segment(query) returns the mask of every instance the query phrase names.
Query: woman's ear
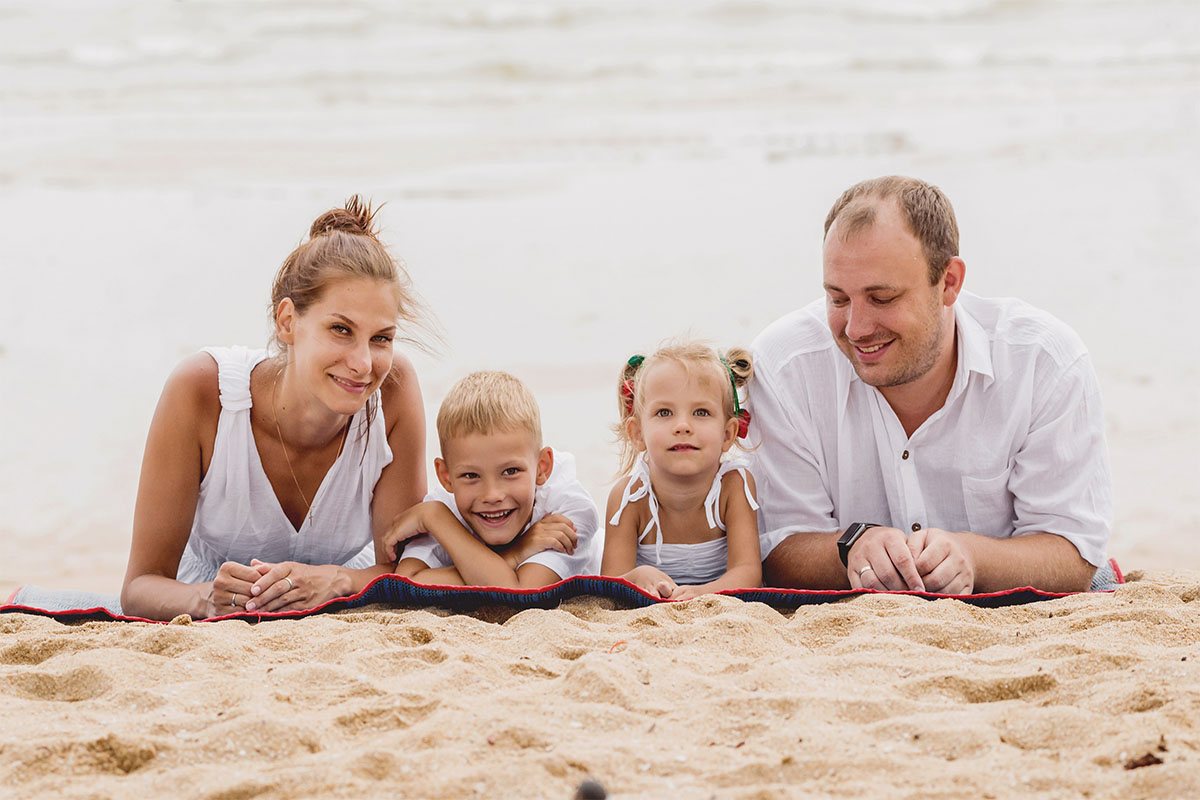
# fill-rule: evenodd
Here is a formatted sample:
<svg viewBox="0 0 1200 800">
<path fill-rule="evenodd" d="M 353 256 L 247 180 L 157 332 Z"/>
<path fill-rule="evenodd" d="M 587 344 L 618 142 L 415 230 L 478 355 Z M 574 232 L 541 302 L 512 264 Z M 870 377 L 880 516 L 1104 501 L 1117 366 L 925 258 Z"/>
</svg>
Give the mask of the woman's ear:
<svg viewBox="0 0 1200 800">
<path fill-rule="evenodd" d="M 289 346 L 294 344 L 295 337 L 294 330 L 297 314 L 294 303 L 290 297 L 284 297 L 277 306 L 275 314 L 276 335 L 280 342 Z"/>
</svg>

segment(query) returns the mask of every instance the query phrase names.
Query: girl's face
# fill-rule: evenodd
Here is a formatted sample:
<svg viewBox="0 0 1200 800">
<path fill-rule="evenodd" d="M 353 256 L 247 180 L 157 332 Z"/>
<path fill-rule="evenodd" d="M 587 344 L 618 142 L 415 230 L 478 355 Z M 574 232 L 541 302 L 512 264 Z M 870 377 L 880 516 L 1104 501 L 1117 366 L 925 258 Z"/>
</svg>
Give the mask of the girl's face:
<svg viewBox="0 0 1200 800">
<path fill-rule="evenodd" d="M 630 435 L 639 450 L 645 450 L 650 464 L 661 474 L 683 477 L 715 475 L 722 454 L 734 443 L 737 430 L 737 419 L 726 418 L 722 377 L 715 370 L 693 364 L 690 369 L 673 360 L 665 360 L 650 366 L 641 381 L 642 409 L 638 416 L 629 420 Z"/>
<path fill-rule="evenodd" d="M 337 414 L 352 415 L 360 410 L 391 369 L 397 316 L 396 298 L 389 284 L 372 278 L 351 277 L 329 282 L 319 299 L 302 314 L 297 313 L 290 299 L 284 298 L 277 312 L 278 338 L 289 347 L 289 357 L 304 393 Z"/>
</svg>

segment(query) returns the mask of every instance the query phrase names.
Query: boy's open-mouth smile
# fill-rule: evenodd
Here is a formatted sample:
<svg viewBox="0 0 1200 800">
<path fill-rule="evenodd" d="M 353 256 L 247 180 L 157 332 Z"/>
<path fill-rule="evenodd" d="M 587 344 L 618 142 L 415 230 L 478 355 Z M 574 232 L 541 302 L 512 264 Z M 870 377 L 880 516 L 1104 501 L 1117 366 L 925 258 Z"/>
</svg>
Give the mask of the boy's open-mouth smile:
<svg viewBox="0 0 1200 800">
<path fill-rule="evenodd" d="M 479 517 L 485 524 L 495 526 L 502 525 L 517 510 L 514 508 L 511 509 L 485 512 L 481 511 L 474 512 L 475 516 Z"/>
</svg>

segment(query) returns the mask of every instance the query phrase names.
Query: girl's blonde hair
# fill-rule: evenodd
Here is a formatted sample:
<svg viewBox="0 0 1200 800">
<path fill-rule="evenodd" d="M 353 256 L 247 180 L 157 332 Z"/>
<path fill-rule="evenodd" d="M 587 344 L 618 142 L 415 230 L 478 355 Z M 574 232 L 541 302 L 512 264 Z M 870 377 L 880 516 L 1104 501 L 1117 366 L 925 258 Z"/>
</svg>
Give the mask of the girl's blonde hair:
<svg viewBox="0 0 1200 800">
<path fill-rule="evenodd" d="M 736 393 L 753 377 L 753 361 L 748 349 L 732 348 L 722 354 L 700 341 L 678 339 L 665 342 L 650 356 L 635 355 L 628 360 L 621 371 L 618 387 L 619 422 L 613 427 L 620 447 L 620 475 L 628 474 L 635 464 L 638 450 L 629 433 L 629 419 L 640 416 L 645 407 L 642 389 L 646 373 L 657 364 L 666 361 L 678 363 L 689 373 L 694 368 L 711 371 L 722 388 L 722 404 L 725 420 L 737 417 L 740 406 Z"/>
</svg>

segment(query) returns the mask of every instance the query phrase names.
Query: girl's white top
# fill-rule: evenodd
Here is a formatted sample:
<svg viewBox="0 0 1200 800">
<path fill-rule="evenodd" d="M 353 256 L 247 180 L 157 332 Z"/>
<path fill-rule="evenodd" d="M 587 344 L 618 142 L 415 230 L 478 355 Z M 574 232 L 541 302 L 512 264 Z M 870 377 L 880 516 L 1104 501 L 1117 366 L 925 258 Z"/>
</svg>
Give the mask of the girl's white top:
<svg viewBox="0 0 1200 800">
<path fill-rule="evenodd" d="M 363 569 L 375 564 L 371 519 L 371 504 L 375 485 L 384 467 L 392 461 L 377 389 L 369 403 L 352 418 L 342 451 L 325 476 L 312 501 L 312 510 L 297 531 L 287 518 L 264 471 L 251 428 L 250 373 L 267 355 L 267 351 L 237 347 L 204 349 L 218 365 L 221 411 L 210 465 L 202 481 L 190 537 L 179 564 L 177 579 L 188 584 L 212 581 L 225 560 L 247 564 L 254 558 L 269 562 L 290 560 L 310 564 L 331 564 Z M 374 406 L 373 420 L 368 421 L 367 406 Z"/>
<path fill-rule="evenodd" d="M 699 543 L 663 543 L 659 515 L 659 505 L 650 480 L 649 465 L 643 453 L 637 460 L 623 493 L 620 505 L 610 521 L 611 525 L 617 525 L 626 506 L 646 496 L 648 502 L 650 519 L 638 539 L 636 565 L 653 564 L 667 574 L 678 584 L 702 584 L 719 578 L 727 569 L 727 541 L 725 537 Z M 719 513 L 723 475 L 735 470 L 740 474 L 746 498 L 752 509 L 757 511 L 759 507 L 750 490 L 746 469 L 749 462 L 740 458 L 733 458 L 721 462 L 704 503 L 706 519 L 710 529 L 715 528 L 725 531 L 726 527 Z M 652 529 L 658 529 L 653 544 L 645 543 Z"/>
<path fill-rule="evenodd" d="M 541 486 L 536 487 L 530 526 L 549 514 L 560 514 L 573 521 L 578 539 L 574 554 L 570 555 L 553 550 L 546 550 L 535 554 L 521 564 L 537 563 L 552 569 L 562 580 L 577 575 L 595 575 L 599 573 L 602 543 L 599 533 L 601 517 L 590 495 L 577 478 L 574 458 L 570 453 L 555 449 L 553 453 L 554 460 L 551 474 Z M 423 534 L 405 542 L 401 559 L 416 558 L 431 568 L 441 568 L 454 564 L 446 550 L 429 534 Z M 467 530 L 472 530 L 459 511 L 451 493 L 436 482 L 425 500 L 442 502 Z"/>
</svg>

